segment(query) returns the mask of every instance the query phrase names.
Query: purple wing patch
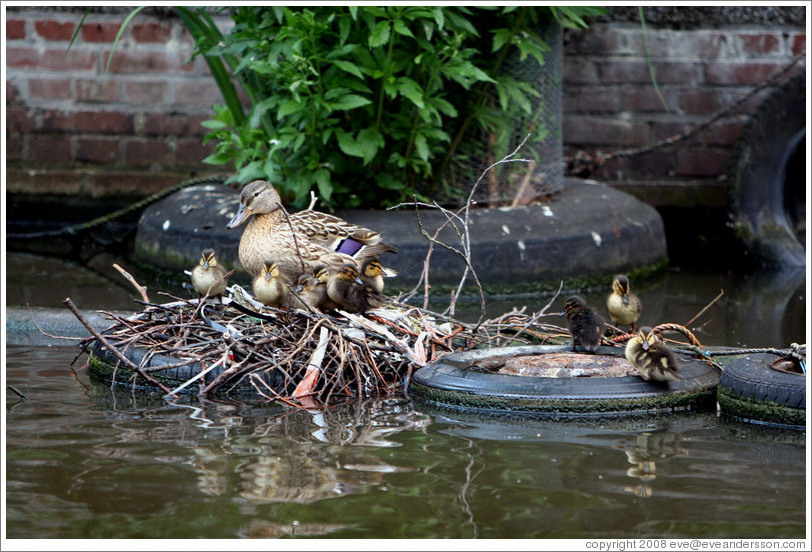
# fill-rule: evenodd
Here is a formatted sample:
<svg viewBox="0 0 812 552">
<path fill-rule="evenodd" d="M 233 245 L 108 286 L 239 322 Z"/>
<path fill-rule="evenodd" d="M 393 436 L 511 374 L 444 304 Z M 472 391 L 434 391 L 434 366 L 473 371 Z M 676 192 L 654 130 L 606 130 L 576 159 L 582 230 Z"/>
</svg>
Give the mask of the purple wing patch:
<svg viewBox="0 0 812 552">
<path fill-rule="evenodd" d="M 360 250 L 363 245 L 362 243 L 352 238 L 346 238 L 340 242 L 335 252 L 343 253 L 352 256 Z"/>
</svg>

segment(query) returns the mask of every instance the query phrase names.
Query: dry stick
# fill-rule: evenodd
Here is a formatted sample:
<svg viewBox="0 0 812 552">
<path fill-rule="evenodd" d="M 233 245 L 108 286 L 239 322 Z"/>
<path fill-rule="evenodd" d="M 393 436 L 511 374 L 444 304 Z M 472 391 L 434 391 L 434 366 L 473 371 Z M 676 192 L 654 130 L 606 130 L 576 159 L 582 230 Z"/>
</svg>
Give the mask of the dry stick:
<svg viewBox="0 0 812 552">
<path fill-rule="evenodd" d="M 688 326 L 693 322 L 700 316 L 711 306 L 719 299 L 724 295 L 724 290 L 720 290 L 720 293 L 709 303 L 698 313 L 691 319 L 688 322 L 683 325 Z"/>
<path fill-rule="evenodd" d="M 528 166 L 528 170 L 523 178 L 519 188 L 516 193 L 512 202 L 511 203 L 511 207 L 517 207 L 528 186 L 531 177 L 536 167 L 536 162 L 531 162 Z"/>
<path fill-rule="evenodd" d="M 116 263 L 113 263 L 113 267 L 121 273 L 123 277 L 129 281 L 135 288 L 140 294 L 142 299 L 146 302 L 150 302 L 146 292 L 147 288 L 141 285 L 135 280 L 133 276 Z"/>
<path fill-rule="evenodd" d="M 110 351 L 128 366 L 135 370 L 141 376 L 154 385 L 158 387 L 167 394 L 171 393 L 170 389 L 144 372 L 140 367 L 127 358 L 111 345 L 109 341 L 92 326 L 81 314 L 70 298 L 66 298 L 63 302 L 73 313 L 77 318 L 94 336 L 102 345 Z"/>
<path fill-rule="evenodd" d="M 306 270 L 306 265 L 301 253 L 298 243 L 295 230 L 290 219 L 290 217 L 285 208 L 281 203 L 277 203 L 286 220 L 287 223 L 290 228 L 293 239 L 295 250 L 301 264 L 303 274 Z"/>
</svg>

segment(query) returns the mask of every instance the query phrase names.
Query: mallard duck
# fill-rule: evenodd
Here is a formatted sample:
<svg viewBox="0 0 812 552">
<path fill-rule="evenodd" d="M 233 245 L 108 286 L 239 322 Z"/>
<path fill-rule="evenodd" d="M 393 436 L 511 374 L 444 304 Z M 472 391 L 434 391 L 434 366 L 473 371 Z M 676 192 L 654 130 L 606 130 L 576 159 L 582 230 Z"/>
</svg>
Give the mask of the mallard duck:
<svg viewBox="0 0 812 552">
<path fill-rule="evenodd" d="M 360 279 L 378 293 L 382 293 L 384 286 L 384 278 L 397 275 L 393 270 L 383 267 L 378 257 L 376 256 L 362 260 L 359 275 Z"/>
<path fill-rule="evenodd" d="M 600 343 L 601 337 L 603 335 L 605 326 L 603 320 L 590 308 L 586 304 L 583 298 L 575 294 L 564 301 L 564 310 L 569 323 L 569 328 L 573 338 L 573 351 L 575 351 L 579 345 L 589 352 L 595 352 Z"/>
<path fill-rule="evenodd" d="M 222 266 L 218 265 L 214 249 L 207 248 L 202 251 L 201 258 L 198 265 L 193 268 L 191 275 L 191 281 L 193 286 L 201 298 L 207 295 L 214 297 L 220 296 L 226 288 L 228 283 L 225 277 L 227 271 Z"/>
<path fill-rule="evenodd" d="M 607 298 L 606 306 L 609 316 L 616 326 L 625 325 L 631 326 L 632 333 L 636 330 L 636 325 L 642 310 L 642 305 L 640 299 L 634 294 L 630 292 L 630 286 L 628 278 L 624 274 L 619 274 L 614 277 L 612 284 L 613 293 Z"/>
<path fill-rule="evenodd" d="M 256 299 L 260 301 L 267 306 L 280 306 L 283 302 L 289 290 L 289 283 L 284 275 L 280 271 L 276 262 L 266 259 L 261 274 L 254 279 L 252 283 L 252 287 Z"/>
<path fill-rule="evenodd" d="M 625 351 L 625 356 L 632 364 L 645 381 L 653 380 L 662 382 L 682 380 L 679 374 L 680 364 L 673 352 L 650 327 L 642 327 L 635 336 L 628 341 Z"/>
<path fill-rule="evenodd" d="M 239 248 L 239 261 L 254 278 L 261 273 L 265 258 L 271 257 L 276 259 L 280 271 L 292 281 L 296 281 L 301 274 L 315 265 L 323 255 L 334 252 L 345 253 L 360 259 L 386 252 L 395 252 L 396 248 L 383 242 L 378 232 L 352 224 L 338 217 L 310 209 L 285 216 L 279 194 L 271 184 L 260 179 L 247 184 L 241 193 L 239 209 L 226 227 L 235 229 L 253 215 L 241 238 Z"/>
</svg>

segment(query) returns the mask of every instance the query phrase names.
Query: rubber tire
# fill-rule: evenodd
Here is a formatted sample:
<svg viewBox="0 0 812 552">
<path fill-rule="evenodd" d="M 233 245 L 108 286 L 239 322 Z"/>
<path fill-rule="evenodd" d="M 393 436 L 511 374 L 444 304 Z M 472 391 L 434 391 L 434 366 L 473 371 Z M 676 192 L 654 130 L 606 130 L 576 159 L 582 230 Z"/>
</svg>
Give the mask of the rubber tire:
<svg viewBox="0 0 812 552">
<path fill-rule="evenodd" d="M 769 366 L 777 357 L 771 354 L 762 353 L 749 355 L 735 360 L 726 367 L 720 379 L 718 389 L 718 400 L 721 413 L 734 419 L 789 427 L 806 428 L 806 376 L 774 370 Z"/>
<path fill-rule="evenodd" d="M 647 382 L 636 376 L 594 378 L 552 378 L 506 375 L 468 369 L 473 362 L 485 358 L 567 352 L 572 349 L 568 346 L 529 346 L 525 347 L 510 347 L 454 353 L 415 372 L 409 390 L 410 396 L 419 401 L 454 409 L 473 409 L 498 413 L 527 413 L 549 415 L 556 417 L 628 415 L 638 413 L 670 412 L 714 407 L 719 374 L 716 369 L 702 362 L 690 360 L 684 361 L 682 370 L 683 380 L 662 385 Z M 623 356 L 622 347 L 599 347 L 597 354 Z"/>
<path fill-rule="evenodd" d="M 793 209 L 793 215 L 787 212 L 787 195 L 804 197 L 806 187 L 805 174 L 791 175 L 788 190 L 787 167 L 792 154 L 805 138 L 806 73 L 802 72 L 790 78 L 763 101 L 750 118 L 738 142 L 729 180 L 728 197 L 730 219 L 739 236 L 759 263 L 765 266 L 792 267 L 801 268 L 806 266 L 806 253 L 804 244 L 799 240 L 793 216 L 805 216 L 802 210 Z"/>
<path fill-rule="evenodd" d="M 90 355 L 88 365 L 90 374 L 106 382 L 112 382 L 117 386 L 141 392 L 150 392 L 159 391 L 159 388 L 137 375 L 135 371 L 127 366 L 114 354 L 95 340 L 89 349 Z M 151 377 L 173 390 L 198 374 L 202 370 L 199 361 L 185 366 L 148 372 Z M 256 398 L 260 396 L 248 381 L 242 380 L 227 392 L 228 396 L 238 398 Z M 199 380 L 182 390 L 182 394 L 195 393 L 200 385 L 204 385 L 212 381 L 223 372 L 224 368 L 220 364 Z M 156 353 L 144 364 L 144 368 L 150 368 L 177 364 L 180 359 Z M 128 359 L 140 367 L 147 353 L 146 348 L 132 347 L 120 352 Z M 270 386 L 279 391 L 282 383 L 280 377 L 276 377 L 277 371 L 257 373 Z"/>
</svg>

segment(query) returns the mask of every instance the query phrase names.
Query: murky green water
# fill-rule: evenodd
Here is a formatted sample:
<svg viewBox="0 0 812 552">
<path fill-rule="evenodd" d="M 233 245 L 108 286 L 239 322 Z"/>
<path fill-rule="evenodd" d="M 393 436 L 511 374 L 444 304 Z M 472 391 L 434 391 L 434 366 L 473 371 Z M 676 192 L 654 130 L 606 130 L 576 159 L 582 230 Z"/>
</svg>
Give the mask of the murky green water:
<svg viewBox="0 0 812 552">
<path fill-rule="evenodd" d="M 214 402 L 179 405 L 113 391 L 90 378 L 79 360 L 76 374 L 69 366 L 77 351 L 71 348 L 22 347 L 7 346 L 6 383 L 28 396 L 25 400 L 6 388 L 6 525 L 8 538 L 213 538 L 260 537 L 399 538 L 578 538 L 699 537 L 803 538 L 806 530 L 806 442 L 804 433 L 716 420 L 714 411 L 616 421 L 503 420 L 437 410 L 403 400 L 348 406 L 323 413 L 285 410 L 273 405 Z M 777 346 L 806 341 L 806 299 L 803 279 L 759 275 L 748 277 L 672 272 L 639 286 L 651 322 L 687 322 L 723 288 L 726 294 L 691 326 L 705 343 L 720 345 Z M 102 299 L 98 283 L 78 299 L 75 287 L 48 291 L 60 301 L 71 294 L 81 309 L 126 308 L 131 294 L 125 287 L 111 292 L 123 306 Z M 42 298 L 31 290 L 37 279 L 9 277 L 8 297 Z M 585 294 L 596 303 L 605 293 Z"/>
</svg>

